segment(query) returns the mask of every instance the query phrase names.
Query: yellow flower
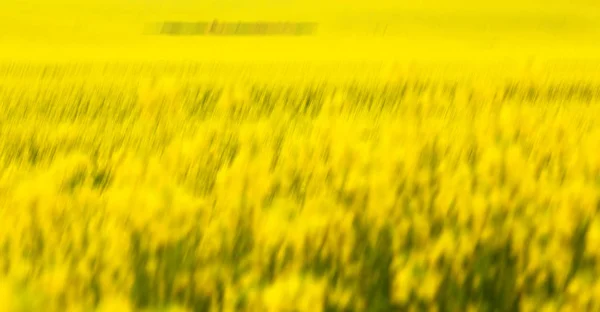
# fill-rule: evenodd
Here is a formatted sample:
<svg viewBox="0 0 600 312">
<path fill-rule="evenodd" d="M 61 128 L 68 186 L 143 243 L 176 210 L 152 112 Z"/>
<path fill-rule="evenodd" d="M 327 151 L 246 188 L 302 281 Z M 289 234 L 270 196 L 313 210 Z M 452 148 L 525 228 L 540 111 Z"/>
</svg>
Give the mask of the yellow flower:
<svg viewBox="0 0 600 312">
<path fill-rule="evenodd" d="M 519 307 L 521 311 L 529 311 L 534 312 L 532 311 L 537 311 L 538 305 L 537 307 L 537 302 L 535 301 L 531 298 L 525 296 L 520 300 L 519 305 Z"/>
<path fill-rule="evenodd" d="M 111 296 L 101 301 L 97 310 L 97 312 L 129 312 L 134 311 L 132 304 L 128 299 L 120 296 Z"/>
<path fill-rule="evenodd" d="M 414 286 L 414 282 L 412 272 L 412 267 L 407 266 L 396 273 L 393 280 L 393 292 L 391 295 L 393 301 L 398 303 L 403 304 L 407 303 L 409 299 Z"/>
<path fill-rule="evenodd" d="M 349 306 L 351 302 L 352 298 L 352 292 L 348 290 L 344 289 L 338 287 L 329 292 L 329 300 L 335 305 L 341 309 L 347 309 Z"/>
<path fill-rule="evenodd" d="M 7 281 L 0 281 L 0 312 L 11 312 L 15 311 L 17 303 L 12 288 Z"/>
<path fill-rule="evenodd" d="M 434 271 L 430 270 L 426 274 L 424 280 L 422 281 L 417 289 L 417 294 L 419 297 L 427 302 L 429 302 L 433 300 L 437 292 L 442 279 L 441 275 Z"/>
<path fill-rule="evenodd" d="M 68 267 L 64 266 L 59 266 L 47 272 L 42 276 L 42 280 L 44 284 L 44 288 L 47 293 L 53 295 L 57 295 L 63 293 L 68 285 L 69 277 L 69 271 Z"/>
</svg>

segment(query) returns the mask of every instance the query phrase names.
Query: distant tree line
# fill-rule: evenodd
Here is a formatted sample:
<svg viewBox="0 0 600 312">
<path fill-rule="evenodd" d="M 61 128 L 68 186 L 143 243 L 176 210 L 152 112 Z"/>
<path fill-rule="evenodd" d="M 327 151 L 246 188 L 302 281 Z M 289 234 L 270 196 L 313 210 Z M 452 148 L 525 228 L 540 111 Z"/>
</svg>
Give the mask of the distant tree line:
<svg viewBox="0 0 600 312">
<path fill-rule="evenodd" d="M 215 20 L 210 22 L 164 22 L 160 24 L 159 30 L 159 34 L 164 35 L 189 35 L 201 36 L 206 35 L 227 36 L 274 35 L 297 36 L 314 34 L 317 28 L 317 24 L 309 22 L 291 23 L 293 22 L 224 22 Z"/>
</svg>

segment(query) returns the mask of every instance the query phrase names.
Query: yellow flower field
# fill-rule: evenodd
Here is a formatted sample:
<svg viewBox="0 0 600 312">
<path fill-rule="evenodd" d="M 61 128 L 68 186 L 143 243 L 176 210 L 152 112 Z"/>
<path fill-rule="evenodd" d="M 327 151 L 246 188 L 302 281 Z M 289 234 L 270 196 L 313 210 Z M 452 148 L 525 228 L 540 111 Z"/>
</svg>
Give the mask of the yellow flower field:
<svg viewBox="0 0 600 312">
<path fill-rule="evenodd" d="M 67 64 L 49 68 L 33 68 L 22 75 L 3 73 L 0 94 L 0 299 L 0 311 L 487 311 L 491 309 L 529 311 L 591 311 L 600 309 L 600 126 L 600 94 L 597 78 L 573 79 L 567 76 L 552 80 L 521 75 L 514 81 L 424 77 L 400 71 L 394 78 L 352 83 L 309 80 L 296 84 L 246 80 L 195 81 L 182 77 L 152 79 L 166 68 L 141 73 L 124 65 L 96 75 L 82 67 L 78 73 L 61 74 Z M 503 68 L 490 68 L 491 73 L 501 73 Z"/>
</svg>

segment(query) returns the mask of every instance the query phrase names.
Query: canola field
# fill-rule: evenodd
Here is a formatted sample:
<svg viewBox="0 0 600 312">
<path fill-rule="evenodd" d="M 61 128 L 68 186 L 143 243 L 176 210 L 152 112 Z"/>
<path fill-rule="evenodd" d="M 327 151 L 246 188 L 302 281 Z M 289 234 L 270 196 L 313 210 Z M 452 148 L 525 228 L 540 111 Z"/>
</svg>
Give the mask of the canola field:
<svg viewBox="0 0 600 312">
<path fill-rule="evenodd" d="M 194 4 L 190 1 L 74 1 L 4 0 L 0 8 L 0 312 L 74 311 L 121 312 L 211 311 L 288 312 L 375 311 L 600 311 L 600 44 L 600 6 L 590 1 L 507 1 L 495 4 L 465 0 L 396 4 L 385 0 L 336 2 L 223 1 Z M 149 23 L 206 21 L 216 19 L 231 21 L 287 20 L 319 24 L 315 36 L 291 37 L 154 36 L 143 33 Z"/>
<path fill-rule="evenodd" d="M 7 311 L 504 311 L 579 311 L 600 309 L 600 225 L 599 80 L 592 75 L 573 77 L 555 67 L 548 76 L 522 73 L 511 81 L 490 75 L 503 69 L 487 67 L 479 77 L 474 70 L 449 79 L 450 74 L 432 75 L 432 68 L 397 67 L 395 79 L 279 80 L 279 76 L 299 77 L 307 68 L 281 70 L 265 67 L 178 65 L 27 65 L 2 66 L 0 100 L 2 112 L 0 126 L 0 310 Z M 203 70 L 215 79 L 196 79 Z M 316 74 L 334 70 L 315 67 Z M 217 71 L 230 78 L 217 79 Z"/>
</svg>

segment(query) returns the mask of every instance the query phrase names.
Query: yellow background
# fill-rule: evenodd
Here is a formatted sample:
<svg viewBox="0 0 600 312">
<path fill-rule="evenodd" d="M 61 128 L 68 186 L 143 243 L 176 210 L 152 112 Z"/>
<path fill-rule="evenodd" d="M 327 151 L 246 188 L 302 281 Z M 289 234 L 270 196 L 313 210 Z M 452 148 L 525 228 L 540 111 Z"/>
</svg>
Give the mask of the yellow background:
<svg viewBox="0 0 600 312">
<path fill-rule="evenodd" d="M 0 55 L 3 59 L 16 60 L 128 59 L 263 60 L 388 60 L 416 58 L 455 59 L 484 59 L 503 57 L 596 58 L 600 51 L 597 47 L 600 37 L 600 1 L 498 1 L 492 4 L 481 1 L 384 1 L 280 1 L 268 0 L 252 1 L 128 0 L 86 1 L 62 0 L 58 1 L 4 0 L 0 4 L 0 43 L 4 47 Z M 185 21 L 203 21 L 215 19 L 227 20 L 308 21 L 319 23 L 318 33 L 312 38 L 197 38 L 169 38 L 144 35 L 150 24 L 166 20 Z"/>
</svg>

